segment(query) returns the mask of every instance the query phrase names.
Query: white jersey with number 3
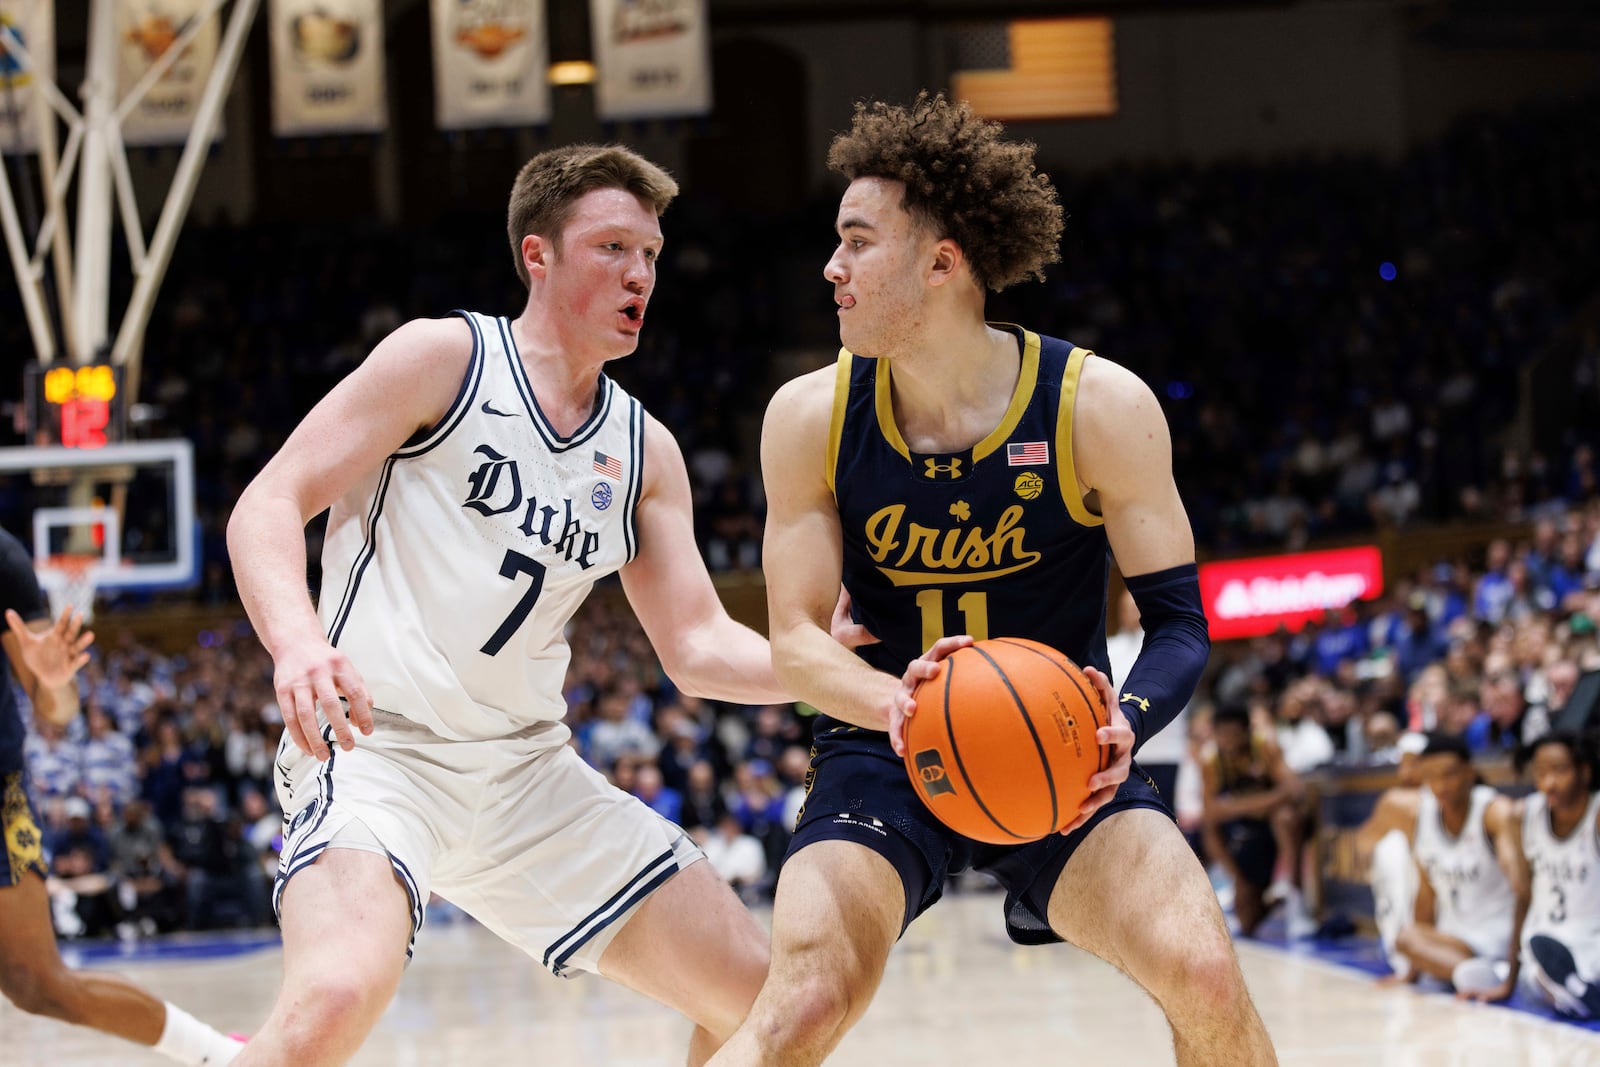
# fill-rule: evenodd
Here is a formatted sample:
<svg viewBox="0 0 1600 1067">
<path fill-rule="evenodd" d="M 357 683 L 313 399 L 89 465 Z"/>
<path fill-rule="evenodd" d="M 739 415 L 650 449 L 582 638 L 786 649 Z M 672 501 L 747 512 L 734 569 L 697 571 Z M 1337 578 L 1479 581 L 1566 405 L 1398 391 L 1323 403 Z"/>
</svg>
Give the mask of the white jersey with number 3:
<svg viewBox="0 0 1600 1067">
<path fill-rule="evenodd" d="M 506 319 L 462 312 L 473 332 L 473 355 L 458 396 L 438 424 L 409 441 L 332 506 L 322 556 L 323 582 L 318 614 L 331 643 L 347 654 L 368 685 L 374 706 L 411 718 L 445 739 L 496 739 L 565 716 L 562 688 L 570 654 L 563 630 L 597 579 L 618 570 L 638 552 L 634 519 L 643 477 L 644 413 L 640 404 L 602 375 L 592 416 L 569 437 L 559 437 L 542 415 Z M 551 744 L 565 741 L 565 729 L 552 731 Z"/>
<path fill-rule="evenodd" d="M 1543 934 L 1562 942 L 1573 954 L 1581 974 L 1587 979 L 1600 978 L 1600 840 L 1597 836 L 1596 821 L 1600 813 L 1600 793 L 1592 795 L 1579 823 L 1565 838 L 1558 838 L 1551 827 L 1548 806 L 1543 795 L 1535 792 L 1524 800 L 1523 845 L 1532 876 L 1530 904 L 1522 932 L 1524 952 L 1532 935 Z"/>
<path fill-rule="evenodd" d="M 1509 946 L 1514 905 L 1513 894 L 1483 822 L 1488 806 L 1500 795 L 1493 787 L 1481 785 L 1472 788 L 1469 812 L 1459 835 L 1451 836 L 1444 828 L 1438 801 L 1428 789 L 1421 790 L 1413 851 L 1435 894 L 1435 924 L 1440 931 L 1463 939 L 1481 956 L 1504 958 Z"/>
</svg>

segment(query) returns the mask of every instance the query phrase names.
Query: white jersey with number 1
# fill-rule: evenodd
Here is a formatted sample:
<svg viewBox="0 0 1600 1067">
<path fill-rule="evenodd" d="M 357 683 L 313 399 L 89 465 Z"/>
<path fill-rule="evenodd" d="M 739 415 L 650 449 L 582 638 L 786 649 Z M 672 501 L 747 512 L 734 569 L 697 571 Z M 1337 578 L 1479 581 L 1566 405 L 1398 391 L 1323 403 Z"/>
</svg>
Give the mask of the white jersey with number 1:
<svg viewBox="0 0 1600 1067">
<path fill-rule="evenodd" d="M 441 737 L 463 741 L 504 737 L 544 721 L 559 721 L 566 712 L 562 689 L 570 654 L 564 628 L 597 579 L 617 571 L 638 552 L 634 518 L 643 478 L 644 412 L 639 403 L 603 375 L 591 417 L 568 438 L 557 435 L 540 410 L 506 319 L 462 312 L 473 332 L 473 353 L 460 392 L 440 423 L 410 440 L 332 506 L 322 555 L 323 585 L 318 614 L 331 643 L 348 655 L 369 686 L 374 706 L 410 718 Z M 565 742 L 565 728 L 551 731 L 550 744 Z"/>
<path fill-rule="evenodd" d="M 1600 811 L 1600 792 L 1592 795 L 1581 820 L 1566 838 L 1558 838 L 1551 827 L 1548 807 L 1544 795 L 1535 792 L 1524 800 L 1523 846 L 1532 874 L 1530 905 L 1521 934 L 1525 957 L 1530 937 L 1541 933 L 1562 942 L 1572 953 L 1580 974 L 1587 980 L 1600 979 L 1600 844 L 1595 825 Z"/>
<path fill-rule="evenodd" d="M 1442 932 L 1459 938 L 1471 946 L 1477 956 L 1501 960 L 1508 952 L 1513 918 L 1514 900 L 1510 884 L 1500 865 L 1485 825 L 1485 812 L 1499 794 L 1493 787 L 1481 785 L 1472 788 L 1469 812 L 1459 834 L 1452 837 L 1444 828 L 1438 802 L 1429 789 L 1421 789 L 1413 851 L 1435 895 L 1435 926 Z"/>
</svg>

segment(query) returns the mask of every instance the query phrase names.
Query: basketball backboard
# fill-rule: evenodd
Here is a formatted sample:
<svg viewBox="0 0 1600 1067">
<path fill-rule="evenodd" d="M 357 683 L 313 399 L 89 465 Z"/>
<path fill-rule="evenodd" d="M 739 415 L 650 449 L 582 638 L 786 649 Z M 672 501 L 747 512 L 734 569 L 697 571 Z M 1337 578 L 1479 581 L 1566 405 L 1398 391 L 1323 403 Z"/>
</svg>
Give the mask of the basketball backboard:
<svg viewBox="0 0 1600 1067">
<path fill-rule="evenodd" d="M 83 597 L 98 591 L 148 591 L 187 587 L 199 579 L 193 450 L 190 441 L 175 439 L 111 444 L 93 451 L 55 446 L 0 448 L 0 525 L 31 544 L 35 565 L 56 609 L 69 600 L 84 611 Z"/>
</svg>

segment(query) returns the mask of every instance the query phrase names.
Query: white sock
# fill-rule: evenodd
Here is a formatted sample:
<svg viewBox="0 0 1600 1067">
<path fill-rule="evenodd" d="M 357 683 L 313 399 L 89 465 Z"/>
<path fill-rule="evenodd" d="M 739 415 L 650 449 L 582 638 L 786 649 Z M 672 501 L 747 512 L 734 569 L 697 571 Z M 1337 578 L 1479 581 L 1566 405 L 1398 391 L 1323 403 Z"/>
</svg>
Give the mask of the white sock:
<svg viewBox="0 0 1600 1067">
<path fill-rule="evenodd" d="M 219 1032 L 170 1002 L 165 1002 L 166 1016 L 161 1036 L 153 1049 L 177 1062 L 195 1067 L 215 1067 L 231 1063 L 243 1048 L 242 1043 Z"/>
</svg>

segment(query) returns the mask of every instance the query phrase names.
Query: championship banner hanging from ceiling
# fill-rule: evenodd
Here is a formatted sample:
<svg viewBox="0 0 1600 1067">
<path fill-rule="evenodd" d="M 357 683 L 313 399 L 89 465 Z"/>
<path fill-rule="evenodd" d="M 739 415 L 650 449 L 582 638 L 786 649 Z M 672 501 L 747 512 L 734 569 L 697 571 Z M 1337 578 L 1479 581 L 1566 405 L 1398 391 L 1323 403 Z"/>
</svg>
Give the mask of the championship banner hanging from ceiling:
<svg viewBox="0 0 1600 1067">
<path fill-rule="evenodd" d="M 0 0 L 0 25 L 6 32 L 6 42 L 13 35 L 28 55 L 31 69 L 24 69 L 22 61 L 8 47 L 0 49 L 0 151 L 25 153 L 37 150 L 37 119 L 34 110 L 36 100 L 41 107 L 47 106 L 36 89 L 39 80 L 53 81 L 55 74 L 54 0 Z M 15 113 L 11 111 L 10 100 L 15 102 Z"/>
<path fill-rule="evenodd" d="M 219 17 L 205 19 L 192 42 L 179 54 L 143 96 L 130 109 L 121 128 L 124 142 L 133 146 L 184 143 L 191 128 L 218 51 Z M 204 0 L 121 0 L 116 6 L 116 33 L 118 44 L 117 94 L 119 105 L 154 65 L 158 63 L 202 12 Z"/>
<path fill-rule="evenodd" d="M 594 58 L 598 71 L 596 99 L 598 117 L 607 120 L 705 114 L 712 106 L 706 0 L 590 0 Z"/>
<path fill-rule="evenodd" d="M 542 0 L 431 0 L 437 126 L 442 129 L 541 124 L 550 121 L 550 92 L 547 75 L 547 43 Z"/>
<path fill-rule="evenodd" d="M 383 19 L 380 0 L 271 0 L 270 21 L 272 64 L 273 130 L 277 136 L 289 136 L 381 131 L 386 126 L 385 77 Z"/>
</svg>

